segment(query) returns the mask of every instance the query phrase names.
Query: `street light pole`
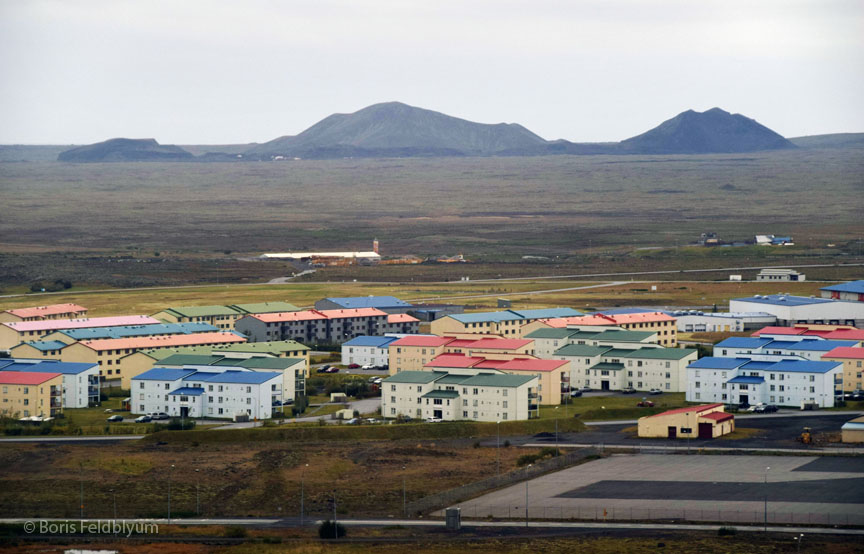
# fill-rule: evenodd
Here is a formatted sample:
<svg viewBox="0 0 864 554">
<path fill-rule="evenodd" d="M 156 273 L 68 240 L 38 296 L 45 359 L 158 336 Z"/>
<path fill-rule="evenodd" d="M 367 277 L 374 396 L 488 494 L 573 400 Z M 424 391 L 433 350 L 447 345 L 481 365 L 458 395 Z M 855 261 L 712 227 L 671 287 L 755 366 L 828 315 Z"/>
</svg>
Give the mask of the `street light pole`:
<svg viewBox="0 0 864 554">
<path fill-rule="evenodd" d="M 559 448 L 558 425 L 558 406 L 555 406 L 555 429 L 556 451 L 556 456 L 560 453 Z"/>
<path fill-rule="evenodd" d="M 309 464 L 307 463 L 301 470 L 301 494 L 300 517 L 300 522 L 301 528 L 304 524 L 304 505 L 305 497 L 304 485 L 305 471 Z"/>
<path fill-rule="evenodd" d="M 407 518 L 407 497 L 406 490 L 407 492 L 406 485 L 406 476 L 405 474 L 406 466 L 402 466 L 403 474 L 403 518 Z"/>
<path fill-rule="evenodd" d="M 525 527 L 528 528 L 528 522 L 529 518 L 528 509 L 529 500 L 528 479 L 525 482 Z M 532 467 L 532 463 L 527 466 L 529 469 Z"/>
<path fill-rule="evenodd" d="M 84 493 L 83 470 L 83 464 L 79 464 L 80 472 L 80 476 L 79 480 L 80 486 L 80 497 L 79 499 L 80 503 L 79 505 L 80 509 L 80 519 L 84 519 Z"/>
<path fill-rule="evenodd" d="M 764 479 L 764 532 L 767 532 L 767 508 L 768 496 L 767 481 L 768 471 L 770 470 L 770 466 L 765 468 Z"/>
<path fill-rule="evenodd" d="M 171 524 L 171 479 L 175 465 L 171 463 L 170 468 L 168 475 L 168 523 Z"/>
<path fill-rule="evenodd" d="M 196 513 L 200 518 L 200 471 L 197 467 L 195 470 L 196 476 Z"/>
<path fill-rule="evenodd" d="M 496 469 L 497 475 L 500 475 L 500 419 L 496 423 Z"/>
</svg>

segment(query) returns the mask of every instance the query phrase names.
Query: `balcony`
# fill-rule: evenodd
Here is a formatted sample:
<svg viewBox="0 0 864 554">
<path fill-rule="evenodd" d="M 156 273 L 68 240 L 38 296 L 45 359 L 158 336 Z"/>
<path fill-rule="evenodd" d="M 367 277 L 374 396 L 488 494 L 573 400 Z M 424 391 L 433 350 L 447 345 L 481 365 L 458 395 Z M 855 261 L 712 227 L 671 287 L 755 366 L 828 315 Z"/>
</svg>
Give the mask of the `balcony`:
<svg viewBox="0 0 864 554">
<path fill-rule="evenodd" d="M 63 393 L 62 388 L 52 386 L 50 390 L 50 396 L 53 397 L 58 397 L 62 396 Z"/>
<path fill-rule="evenodd" d="M 50 406 L 52 409 L 57 408 L 62 408 L 62 403 L 61 399 L 57 398 L 51 398 L 50 402 Z"/>
</svg>

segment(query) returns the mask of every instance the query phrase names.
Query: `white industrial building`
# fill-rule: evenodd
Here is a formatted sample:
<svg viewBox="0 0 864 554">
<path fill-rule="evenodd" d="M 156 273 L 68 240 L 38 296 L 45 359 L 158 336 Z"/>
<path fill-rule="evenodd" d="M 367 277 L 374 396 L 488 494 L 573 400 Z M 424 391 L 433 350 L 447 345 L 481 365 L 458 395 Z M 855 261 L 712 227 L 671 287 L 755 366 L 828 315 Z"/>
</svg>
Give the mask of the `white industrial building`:
<svg viewBox="0 0 864 554">
<path fill-rule="evenodd" d="M 55 360 L 43 360 L 10 358 L 0 360 L 0 371 L 14 371 L 52 373 L 58 373 L 62 375 L 62 383 L 63 389 L 62 404 L 63 408 L 85 408 L 99 405 L 100 395 L 99 364 L 90 363 L 81 363 L 63 362 Z"/>
<path fill-rule="evenodd" d="M 860 280 L 823 287 L 820 290 L 823 298 L 827 298 L 853 302 L 864 302 L 864 280 Z"/>
<path fill-rule="evenodd" d="M 232 418 L 238 415 L 247 415 L 253 419 L 267 419 L 272 417 L 274 408 L 281 410 L 283 383 L 283 372 L 264 372 L 245 370 L 238 368 L 208 366 L 205 372 L 193 369 L 154 368 L 131 379 L 131 410 L 133 414 L 145 414 L 153 412 L 164 412 L 173 417 L 207 418 Z"/>
<path fill-rule="evenodd" d="M 342 344 L 341 349 L 341 364 L 346 365 L 354 364 L 379 366 L 384 367 L 389 366 L 389 345 L 401 336 L 364 336 L 355 337 L 355 338 Z"/>
<path fill-rule="evenodd" d="M 829 324 L 850 325 L 858 327 L 864 327 L 864 302 L 853 302 L 821 298 L 795 296 L 782 294 L 758 295 L 752 297 L 740 298 L 730 300 L 730 312 L 767 312 L 777 317 L 777 325 L 790 326 L 797 324 Z"/>
<path fill-rule="evenodd" d="M 719 357 L 736 357 L 756 355 L 770 355 L 786 357 L 793 359 L 803 359 L 815 361 L 821 360 L 823 355 L 835 348 L 842 347 L 854 347 L 859 345 L 862 341 L 850 340 L 829 340 L 816 336 L 784 335 L 780 337 L 730 337 L 713 346 L 713 355 Z"/>
<path fill-rule="evenodd" d="M 756 281 L 784 282 L 802 282 L 806 280 L 806 276 L 803 274 L 791 269 L 785 269 L 767 268 L 761 270 L 756 277 Z"/>
<path fill-rule="evenodd" d="M 837 362 L 784 359 L 778 356 L 758 356 L 730 358 L 722 357 L 706 357 L 691 363 L 687 369 L 688 381 L 686 400 L 690 402 L 719 402 L 732 405 L 754 405 L 760 403 L 800 408 L 804 403 L 812 403 L 824 408 L 833 407 L 837 388 L 842 384 L 843 363 Z"/>
<path fill-rule="evenodd" d="M 382 397 L 382 415 L 387 418 L 406 417 L 417 419 L 435 418 L 447 421 L 467 420 L 493 422 L 515 420 L 525 420 L 538 415 L 538 378 L 534 376 L 513 375 L 492 371 L 445 372 L 435 371 L 403 371 L 384 380 L 381 385 Z"/>
<path fill-rule="evenodd" d="M 699 332 L 740 332 L 757 329 L 777 323 L 777 317 L 767 312 L 749 312 L 745 313 L 729 312 L 722 312 L 714 313 L 689 310 L 685 310 L 670 312 L 677 320 L 677 331 L 690 333 Z"/>
</svg>

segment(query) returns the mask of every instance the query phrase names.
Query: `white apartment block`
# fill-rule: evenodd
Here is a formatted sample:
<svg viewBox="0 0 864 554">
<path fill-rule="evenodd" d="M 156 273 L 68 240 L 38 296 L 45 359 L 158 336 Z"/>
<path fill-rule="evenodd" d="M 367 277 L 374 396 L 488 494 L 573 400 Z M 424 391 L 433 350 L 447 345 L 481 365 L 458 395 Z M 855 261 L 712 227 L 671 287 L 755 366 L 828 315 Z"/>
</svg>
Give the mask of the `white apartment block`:
<svg viewBox="0 0 864 554">
<path fill-rule="evenodd" d="M 455 373 L 432 371 L 403 371 L 384 380 L 381 385 L 382 397 L 382 415 L 387 418 L 395 418 L 401 416 L 417 419 L 437 418 L 447 421 L 469 420 L 491 422 L 528 419 L 536 416 L 538 407 L 537 393 L 538 377 L 532 376 L 512 375 L 494 371 L 486 371 L 466 373 Z"/>
<path fill-rule="evenodd" d="M 554 359 L 570 360 L 571 364 L 571 388 L 587 387 L 596 390 L 620 390 L 626 388 L 633 388 L 640 391 L 656 389 L 666 392 L 684 392 L 687 387 L 687 366 L 698 358 L 696 349 L 672 348 L 651 348 L 649 344 L 642 348 L 618 348 L 606 346 L 595 346 L 571 344 L 561 348 L 552 355 Z"/>
<path fill-rule="evenodd" d="M 397 340 L 404 334 L 396 336 L 360 336 L 342 344 L 341 349 L 341 361 L 342 365 L 358 364 L 362 366 L 369 365 L 385 367 L 389 365 L 389 344 Z"/>
<path fill-rule="evenodd" d="M 615 327 L 601 328 L 587 326 L 580 328 L 539 328 L 525 335 L 524 338 L 533 340 L 535 356 L 539 358 L 554 358 L 554 353 L 561 348 L 569 344 L 578 345 L 620 347 L 626 348 L 635 345 L 650 345 L 659 348 L 657 331 L 630 331 Z"/>
<path fill-rule="evenodd" d="M 843 364 L 839 362 L 796 360 L 763 355 L 745 358 L 706 357 L 691 363 L 687 370 L 688 380 L 686 400 L 690 402 L 717 402 L 734 405 L 754 405 L 759 403 L 772 404 L 780 406 L 799 407 L 804 403 L 813 403 L 825 408 L 834 406 L 835 392 L 842 383 Z"/>
<path fill-rule="evenodd" d="M 131 410 L 133 414 L 144 414 L 154 412 L 164 412 L 173 417 L 207 418 L 232 418 L 236 415 L 247 415 L 253 419 L 267 419 L 273 417 L 274 405 L 279 411 L 282 398 L 283 372 L 242 371 L 238 368 L 220 368 L 211 366 L 205 371 L 189 369 L 154 368 L 133 378 L 131 390 Z"/>
<path fill-rule="evenodd" d="M 719 357 L 732 357 L 756 355 L 769 355 L 816 361 L 821 360 L 823 355 L 837 347 L 854 347 L 859 345 L 861 341 L 851 340 L 830 340 L 814 336 L 805 336 L 785 335 L 781 337 L 764 336 L 760 337 L 731 337 L 716 344 L 713 349 L 713 355 Z"/>
</svg>

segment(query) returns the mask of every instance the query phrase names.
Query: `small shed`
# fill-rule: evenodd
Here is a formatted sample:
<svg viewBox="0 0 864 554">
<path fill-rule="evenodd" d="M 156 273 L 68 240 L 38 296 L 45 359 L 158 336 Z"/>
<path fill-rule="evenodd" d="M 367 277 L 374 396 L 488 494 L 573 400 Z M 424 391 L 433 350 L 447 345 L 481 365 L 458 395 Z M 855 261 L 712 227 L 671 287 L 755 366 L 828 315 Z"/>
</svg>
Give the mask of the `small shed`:
<svg viewBox="0 0 864 554">
<path fill-rule="evenodd" d="M 343 392 L 333 392 L 330 396 L 330 402 L 346 402 L 347 400 L 347 395 Z"/>
<path fill-rule="evenodd" d="M 354 410 L 350 409 L 341 409 L 333 414 L 333 419 L 337 419 L 346 420 L 352 419 L 354 416 Z"/>
<path fill-rule="evenodd" d="M 845 443 L 864 443 L 864 416 L 860 416 L 844 424 L 841 428 L 842 442 Z"/>
<path fill-rule="evenodd" d="M 641 417 L 638 421 L 638 436 L 642 438 L 689 438 L 712 439 L 733 432 L 735 428 L 734 415 L 724 412 L 724 404 L 711 404 L 685 407 L 671 410 L 650 416 Z"/>
</svg>

